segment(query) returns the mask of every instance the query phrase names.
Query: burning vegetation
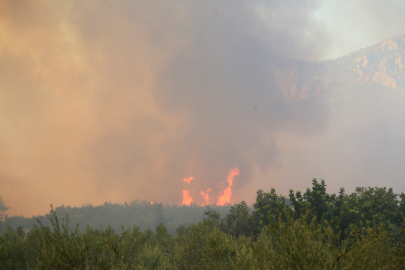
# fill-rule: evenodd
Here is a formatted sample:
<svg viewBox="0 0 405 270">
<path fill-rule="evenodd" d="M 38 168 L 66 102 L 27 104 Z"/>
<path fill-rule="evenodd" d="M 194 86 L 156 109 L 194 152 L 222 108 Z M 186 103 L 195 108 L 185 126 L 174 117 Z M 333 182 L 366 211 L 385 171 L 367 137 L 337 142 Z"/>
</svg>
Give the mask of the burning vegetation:
<svg viewBox="0 0 405 270">
<path fill-rule="evenodd" d="M 233 181 L 235 176 L 239 175 L 239 171 L 238 168 L 235 167 L 230 171 L 227 178 L 228 186 L 222 191 L 220 196 L 219 196 L 217 201 L 217 205 L 223 206 L 229 204 L 230 204 L 230 199 L 232 195 L 232 189 Z"/>
<path fill-rule="evenodd" d="M 189 190 L 185 190 L 181 191 L 183 192 L 183 197 L 182 204 L 188 206 L 190 205 L 193 200 L 191 196 L 190 198 Z"/>
<path fill-rule="evenodd" d="M 227 177 L 227 180 L 228 186 L 221 191 L 220 195 L 217 199 L 217 205 L 220 206 L 230 205 L 231 201 L 233 181 L 235 176 L 239 175 L 239 169 L 235 167 L 235 168 L 231 169 Z M 184 187 L 182 192 L 183 194 L 182 204 L 188 206 L 194 201 L 190 195 L 190 190 L 185 188 Z M 210 187 L 206 192 L 202 191 L 199 192 L 200 195 L 203 196 L 203 201 L 201 204 L 201 206 L 209 205 L 209 194 L 212 190 Z M 190 182 L 195 178 L 193 177 L 188 177 L 190 178 L 185 178 L 182 180 L 186 183 L 190 184 Z"/>
<path fill-rule="evenodd" d="M 204 191 L 200 191 L 200 193 L 199 194 L 203 196 L 204 203 L 203 201 L 202 206 L 209 205 L 209 192 L 211 192 L 211 188 L 209 189 L 205 192 Z"/>
</svg>

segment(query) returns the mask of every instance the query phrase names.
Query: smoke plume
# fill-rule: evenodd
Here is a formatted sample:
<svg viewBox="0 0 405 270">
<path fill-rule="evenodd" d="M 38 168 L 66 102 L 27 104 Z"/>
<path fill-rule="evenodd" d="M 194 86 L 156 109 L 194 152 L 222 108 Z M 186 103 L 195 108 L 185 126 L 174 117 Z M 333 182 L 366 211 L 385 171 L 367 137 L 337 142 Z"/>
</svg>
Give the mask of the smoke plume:
<svg viewBox="0 0 405 270">
<path fill-rule="evenodd" d="M 284 65 L 287 58 L 314 60 L 325 58 L 332 38 L 325 26 L 312 18 L 318 6 L 317 0 L 287 1 L 281 0 L 259 1 L 224 0 L 192 1 L 181 0 L 167 1 L 97 1 L 3 0 L 0 5 L 0 190 L 10 214 L 41 214 L 49 211 L 49 204 L 79 206 L 86 203 L 97 204 L 108 201 L 121 203 L 138 199 L 167 203 L 182 204 L 182 193 L 199 204 L 208 203 L 205 195 L 215 198 L 221 195 L 217 185 L 225 180 L 230 169 L 237 166 L 241 174 L 233 180 L 231 204 L 242 199 L 252 201 L 258 188 L 268 188 L 274 185 L 290 187 L 290 183 L 283 184 L 272 171 L 289 163 L 280 161 L 282 151 L 280 147 L 289 138 L 313 138 L 324 131 L 329 119 L 329 110 L 317 97 L 295 102 L 286 102 L 273 77 L 276 67 Z M 195 178 L 185 191 L 183 179 L 191 174 Z M 207 192 L 199 196 L 201 189 Z"/>
</svg>

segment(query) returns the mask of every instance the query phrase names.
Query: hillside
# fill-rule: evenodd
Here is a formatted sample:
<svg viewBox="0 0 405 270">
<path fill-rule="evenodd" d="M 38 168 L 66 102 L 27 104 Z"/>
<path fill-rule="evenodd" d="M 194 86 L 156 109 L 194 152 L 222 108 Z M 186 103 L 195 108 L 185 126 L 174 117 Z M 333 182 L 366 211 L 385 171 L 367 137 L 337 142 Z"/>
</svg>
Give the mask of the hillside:
<svg viewBox="0 0 405 270">
<path fill-rule="evenodd" d="M 405 35 L 397 35 L 379 43 L 348 55 L 337 59 L 318 62 L 310 62 L 294 60 L 290 60 L 286 62 L 285 66 L 277 70 L 275 75 L 279 86 L 283 92 L 286 100 L 307 99 L 312 96 L 339 96 L 339 90 L 350 89 L 357 87 L 365 86 L 376 91 L 397 91 L 405 87 Z"/>
</svg>

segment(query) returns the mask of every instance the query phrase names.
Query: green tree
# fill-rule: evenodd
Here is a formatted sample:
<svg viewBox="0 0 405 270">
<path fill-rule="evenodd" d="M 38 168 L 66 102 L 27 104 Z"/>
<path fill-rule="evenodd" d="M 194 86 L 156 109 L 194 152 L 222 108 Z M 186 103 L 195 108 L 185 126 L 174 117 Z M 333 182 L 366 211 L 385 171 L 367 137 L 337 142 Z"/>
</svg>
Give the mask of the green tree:
<svg viewBox="0 0 405 270">
<path fill-rule="evenodd" d="M 254 210 L 253 215 L 253 220 L 255 224 L 255 234 L 258 235 L 263 228 L 270 223 L 270 220 L 274 219 L 274 220 L 278 218 L 279 214 L 282 214 L 282 209 L 287 206 L 286 199 L 284 196 L 278 196 L 274 188 L 271 188 L 271 192 L 265 192 L 261 189 L 257 191 L 256 201 L 253 205 Z"/>
<path fill-rule="evenodd" d="M 11 268 L 12 261 L 9 255 L 10 249 L 8 244 L 7 246 L 7 242 L 3 235 L 0 235 L 0 269 L 7 269 Z"/>
<path fill-rule="evenodd" d="M 253 236 L 254 232 L 254 224 L 251 212 L 245 201 L 244 201 L 231 207 L 230 211 L 225 216 L 222 223 L 223 225 L 222 227 L 224 232 L 235 237 L 244 236 L 248 237 Z"/>
<path fill-rule="evenodd" d="M 178 265 L 179 269 L 189 270 L 196 269 L 203 269 L 205 263 L 204 259 L 203 252 L 206 248 L 207 240 L 210 235 L 214 233 L 215 223 L 210 219 L 205 219 L 197 224 L 193 223 L 187 229 L 183 226 L 179 226 L 177 230 L 176 239 L 176 245 L 174 249 L 174 256 L 175 260 Z"/>
<path fill-rule="evenodd" d="M 169 233 L 166 227 L 165 227 L 163 223 L 160 223 L 156 228 L 155 232 L 156 246 L 158 246 L 163 252 L 167 253 L 171 253 L 173 248 L 174 248 L 174 240 L 173 236 Z"/>
<path fill-rule="evenodd" d="M 292 210 L 290 209 L 284 209 L 287 217 L 285 222 L 281 218 L 277 221 L 271 220 L 270 224 L 265 227 L 258 239 L 255 249 L 255 254 L 259 269 L 398 269 L 398 265 L 394 256 L 391 251 L 391 245 L 388 239 L 384 226 L 377 227 L 372 227 L 354 228 L 346 237 L 345 241 L 341 242 L 341 231 L 332 226 L 329 222 L 316 222 L 316 217 L 308 212 L 298 220 L 294 220 Z"/>
<path fill-rule="evenodd" d="M 335 211 L 338 202 L 336 194 L 328 194 L 326 191 L 326 185 L 325 180 L 321 179 L 320 184 L 315 177 L 312 181 L 312 189 L 307 188 L 303 196 L 299 190 L 294 195 L 294 191 L 290 188 L 289 194 L 289 198 L 294 210 L 294 215 L 295 219 L 299 218 L 310 209 L 312 214 L 316 219 L 319 223 L 323 219 L 332 220 L 337 217 L 334 215 L 339 215 L 339 213 Z M 344 193 L 344 189 L 340 191 Z"/>
<path fill-rule="evenodd" d="M 341 216 L 341 228 L 346 229 L 352 224 L 359 226 L 369 223 L 383 224 L 387 227 L 387 232 L 390 236 L 391 240 L 396 241 L 401 238 L 401 227 L 403 227 L 404 222 L 402 209 L 404 201 L 404 196 L 396 194 L 393 192 L 392 188 L 386 189 L 385 187 L 381 188 L 375 187 L 376 188 L 368 187 L 357 187 L 355 192 L 347 196 L 346 197 L 342 205 Z M 399 195 L 401 201 L 397 199 Z"/>
<path fill-rule="evenodd" d="M 20 226 L 17 231 L 18 232 L 13 231 L 9 226 L 2 237 L 5 247 L 7 251 L 7 259 L 8 269 L 26 269 L 26 262 L 24 254 L 24 238 L 25 234 Z"/>
</svg>

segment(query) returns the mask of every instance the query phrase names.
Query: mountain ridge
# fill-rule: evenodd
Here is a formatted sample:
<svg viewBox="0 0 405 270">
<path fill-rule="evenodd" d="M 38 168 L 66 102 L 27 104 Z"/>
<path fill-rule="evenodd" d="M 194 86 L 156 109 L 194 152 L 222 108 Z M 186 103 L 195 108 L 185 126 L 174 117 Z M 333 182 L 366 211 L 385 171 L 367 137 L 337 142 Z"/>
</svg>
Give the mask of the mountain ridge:
<svg viewBox="0 0 405 270">
<path fill-rule="evenodd" d="M 289 101 L 301 99 L 307 99 L 311 97 L 320 97 L 326 94 L 332 94 L 342 88 L 351 88 L 366 85 L 370 87 L 375 91 L 381 90 L 381 88 L 396 90 L 405 86 L 405 34 L 403 35 L 396 35 L 381 42 L 368 47 L 333 60 L 326 60 L 315 62 L 302 61 L 293 59 L 286 61 L 285 65 L 275 71 L 275 76 L 278 87 L 283 91 L 285 100 Z"/>
</svg>

